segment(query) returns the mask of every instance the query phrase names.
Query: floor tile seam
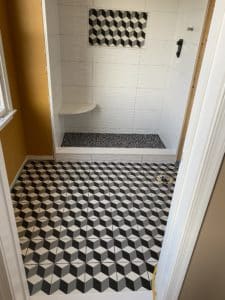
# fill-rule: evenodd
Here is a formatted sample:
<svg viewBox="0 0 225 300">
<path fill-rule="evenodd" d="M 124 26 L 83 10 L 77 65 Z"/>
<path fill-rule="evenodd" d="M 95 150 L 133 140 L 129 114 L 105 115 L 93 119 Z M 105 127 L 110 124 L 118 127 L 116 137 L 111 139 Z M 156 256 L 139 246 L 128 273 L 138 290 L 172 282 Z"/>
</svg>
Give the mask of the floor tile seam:
<svg viewBox="0 0 225 300">
<path fill-rule="evenodd" d="M 108 192 L 107 190 L 106 194 L 108 197 L 109 199 L 110 197 L 110 191 L 108 188 Z M 108 187 L 109 185 L 109 177 L 107 174 L 107 180 L 106 180 Z M 90 193 L 89 195 L 89 200 L 90 198 Z M 111 204 L 110 206 L 110 211 L 111 209 Z M 105 213 L 104 215 L 106 215 Z M 99 216 L 98 218 L 100 218 Z M 88 202 L 89 202 L 89 201 L 88 200 Z M 98 207 L 99 207 L 99 206 L 98 205 Z M 105 210 L 106 210 L 106 209 L 105 208 Z M 112 219 L 112 216 L 111 217 Z M 111 226 L 112 226 L 112 225 L 111 224 Z"/>
<path fill-rule="evenodd" d="M 63 213 L 67 210 L 65 210 L 66 206 L 65 208 L 65 202 L 66 202 L 70 200 L 70 193 L 69 195 L 68 191 L 67 189 L 66 196 L 66 201 L 64 199 L 64 205 L 62 214 Z M 67 234 L 68 227 L 65 227 L 63 224 L 63 220 L 62 222 L 63 218 L 64 217 L 60 217 L 61 220 L 60 225 L 60 232 L 63 227 L 66 228 L 66 236 Z M 75 225 L 75 217 L 74 220 L 74 224 L 72 225 Z M 58 239 L 60 240 L 60 236 Z M 57 256 L 57 251 L 56 254 Z M 68 210 L 70 210 L 69 208 Z"/>
</svg>

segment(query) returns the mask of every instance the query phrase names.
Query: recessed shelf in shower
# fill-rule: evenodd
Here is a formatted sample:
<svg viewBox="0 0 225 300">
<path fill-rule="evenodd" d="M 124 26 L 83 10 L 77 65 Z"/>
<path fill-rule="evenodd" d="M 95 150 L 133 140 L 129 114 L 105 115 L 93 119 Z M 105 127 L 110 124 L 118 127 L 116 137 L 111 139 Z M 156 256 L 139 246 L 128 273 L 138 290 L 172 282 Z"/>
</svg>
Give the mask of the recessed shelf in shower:
<svg viewBox="0 0 225 300">
<path fill-rule="evenodd" d="M 96 103 L 85 103 L 87 104 L 79 103 L 63 103 L 59 112 L 60 115 L 76 115 L 86 113 L 91 111 L 95 109 L 96 107 Z"/>
</svg>

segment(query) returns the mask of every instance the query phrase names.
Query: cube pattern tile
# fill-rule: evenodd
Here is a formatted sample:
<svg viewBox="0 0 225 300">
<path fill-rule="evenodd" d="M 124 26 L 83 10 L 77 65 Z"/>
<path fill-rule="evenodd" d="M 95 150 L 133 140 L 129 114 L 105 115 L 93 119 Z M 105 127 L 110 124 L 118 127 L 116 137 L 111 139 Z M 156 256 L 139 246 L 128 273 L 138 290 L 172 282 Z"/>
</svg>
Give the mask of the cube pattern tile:
<svg viewBox="0 0 225 300">
<path fill-rule="evenodd" d="M 93 8 L 89 10 L 89 45 L 112 46 L 135 47 L 143 47 L 145 42 L 146 35 L 145 30 L 147 26 L 147 22 L 148 16 L 147 12 L 135 12 L 131 11 L 111 10 L 97 9 Z"/>
<path fill-rule="evenodd" d="M 29 289 L 31 295 L 41 291 L 47 294 L 52 294 L 58 291 L 66 294 L 72 292 L 86 293 L 93 290 L 100 292 L 111 290 L 116 292 L 128 289 L 135 291 L 142 289 L 151 289 L 152 274 L 159 258 L 162 243 L 178 168 L 173 164 L 124 163 L 66 162 L 44 161 L 29 161 L 25 166 L 12 190 L 12 197 L 22 255 Z M 157 181 L 157 177 L 163 174 L 171 177 L 173 181 L 168 184 Z"/>
</svg>

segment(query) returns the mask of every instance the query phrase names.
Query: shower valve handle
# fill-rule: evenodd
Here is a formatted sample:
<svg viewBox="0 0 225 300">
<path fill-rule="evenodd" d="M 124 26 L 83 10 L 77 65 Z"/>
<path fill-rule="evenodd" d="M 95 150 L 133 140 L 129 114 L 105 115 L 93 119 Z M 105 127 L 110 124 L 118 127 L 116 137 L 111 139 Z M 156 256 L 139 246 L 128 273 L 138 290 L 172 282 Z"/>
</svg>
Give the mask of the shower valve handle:
<svg viewBox="0 0 225 300">
<path fill-rule="evenodd" d="M 184 41 L 183 39 L 179 39 L 176 44 L 177 44 L 178 48 L 176 54 L 177 57 L 179 58 L 181 54 L 182 49 Z"/>
</svg>

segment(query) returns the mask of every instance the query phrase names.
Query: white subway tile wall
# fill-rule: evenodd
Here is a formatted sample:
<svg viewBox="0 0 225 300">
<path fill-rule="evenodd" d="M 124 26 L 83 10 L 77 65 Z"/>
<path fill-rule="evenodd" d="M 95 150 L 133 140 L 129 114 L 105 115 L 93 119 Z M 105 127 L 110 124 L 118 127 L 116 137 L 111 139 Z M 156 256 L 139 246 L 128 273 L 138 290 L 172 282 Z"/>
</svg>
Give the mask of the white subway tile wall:
<svg viewBox="0 0 225 300">
<path fill-rule="evenodd" d="M 158 133 L 168 148 L 176 149 L 178 144 L 196 56 L 206 8 L 207 0 L 107 0 L 47 0 L 47 25 L 50 62 L 51 84 L 56 141 L 59 147 L 64 132 L 134 133 Z M 88 40 L 88 14 L 90 8 L 137 11 L 148 12 L 145 47 L 139 49 L 101 46 L 90 46 Z M 58 113 L 62 103 L 93 103 L 97 103 L 97 108 L 92 112 L 81 115 L 59 117 Z M 180 59 L 176 59 L 176 41 L 180 38 L 184 38 L 184 46 Z M 188 31 L 187 27 L 193 27 L 195 31 Z"/>
<path fill-rule="evenodd" d="M 176 15 L 178 8 L 178 0 L 171 0 L 165 6 L 165 1 L 140 0 L 112 1 L 95 0 L 91 1 L 65 0 L 58 0 L 59 20 L 59 27 L 61 46 L 62 84 L 63 103 L 80 102 L 84 103 L 94 101 L 97 105 L 97 109 L 90 113 L 78 116 L 65 116 L 65 131 L 82 132 L 134 133 L 158 133 L 160 125 L 160 120 L 164 103 L 165 89 L 168 78 L 169 67 L 175 52 L 174 37 L 176 26 Z M 88 42 L 88 13 L 90 8 L 97 8 L 148 12 L 148 18 L 145 47 L 140 49 L 132 48 L 90 46 Z"/>
<path fill-rule="evenodd" d="M 202 30 L 206 10 L 208 2 L 207 0 L 180 0 L 177 18 L 176 34 L 175 35 L 176 40 L 183 38 L 184 43 L 181 56 L 178 60 L 174 55 L 171 65 L 168 77 L 167 93 L 164 102 L 160 127 L 160 136 L 168 148 L 172 148 L 177 149 L 184 117 L 186 107 L 193 73 Z M 187 27 L 193 27 L 193 31 L 189 31 Z"/>
</svg>

